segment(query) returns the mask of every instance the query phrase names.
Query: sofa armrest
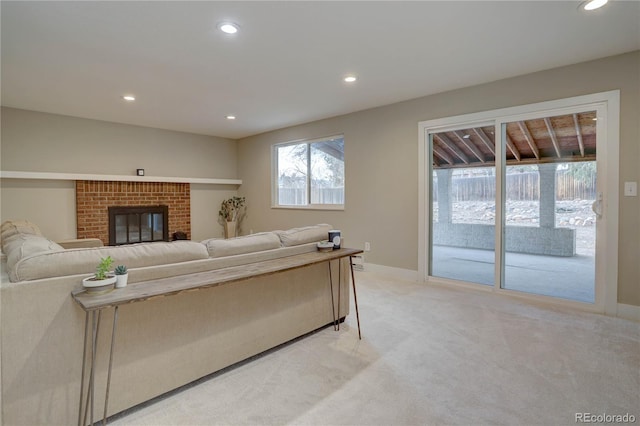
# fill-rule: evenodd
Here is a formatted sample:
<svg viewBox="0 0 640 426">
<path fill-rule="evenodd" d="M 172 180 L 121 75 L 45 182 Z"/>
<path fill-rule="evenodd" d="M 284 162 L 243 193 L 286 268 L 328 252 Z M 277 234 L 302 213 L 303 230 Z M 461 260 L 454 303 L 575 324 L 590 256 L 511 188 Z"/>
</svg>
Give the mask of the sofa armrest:
<svg viewBox="0 0 640 426">
<path fill-rule="evenodd" d="M 104 246 L 103 242 L 97 238 L 85 238 L 81 239 L 73 239 L 56 242 L 65 249 L 82 248 L 87 248 L 100 247 Z"/>
</svg>

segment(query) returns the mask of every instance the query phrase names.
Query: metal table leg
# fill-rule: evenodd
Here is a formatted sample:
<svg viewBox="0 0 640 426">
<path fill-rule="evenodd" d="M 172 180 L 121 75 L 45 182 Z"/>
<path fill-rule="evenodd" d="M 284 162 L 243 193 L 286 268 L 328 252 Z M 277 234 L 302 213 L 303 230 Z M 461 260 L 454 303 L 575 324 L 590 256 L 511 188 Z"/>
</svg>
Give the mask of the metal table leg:
<svg viewBox="0 0 640 426">
<path fill-rule="evenodd" d="M 90 424 L 93 425 L 94 398 L 95 378 L 95 363 L 97 348 L 97 343 L 101 317 L 101 311 L 92 311 L 91 314 L 92 318 L 91 325 L 92 330 L 91 343 L 91 348 L 89 372 L 89 381 L 87 391 L 86 399 L 84 403 L 84 408 L 82 403 L 84 388 L 84 381 L 86 361 L 86 352 L 88 332 L 87 328 L 88 324 L 88 318 L 89 312 L 87 312 L 87 317 L 85 323 L 85 346 L 83 350 L 83 363 L 81 384 L 80 401 L 79 420 L 78 422 L 79 426 L 83 426 L 87 424 L 87 416 L 91 411 L 90 420 Z"/>
<path fill-rule="evenodd" d="M 354 298 L 356 313 L 359 337 L 360 341 L 362 339 L 361 334 L 359 315 L 358 308 L 355 279 L 353 266 L 352 257 L 353 256 L 349 256 L 350 269 L 351 271 L 352 285 L 354 294 Z"/>
<path fill-rule="evenodd" d="M 340 328 L 340 315 L 341 293 L 341 259 L 338 259 L 338 292 L 337 313 L 337 329 L 339 332 Z"/>
<path fill-rule="evenodd" d="M 86 312 L 82 368 L 78 422 L 78 426 L 83 426 L 87 424 L 87 418 L 89 415 L 89 424 L 94 425 L 95 374 L 97 351 L 97 345 L 101 319 L 102 310 L 91 311 L 91 328 L 92 330 L 90 344 L 89 341 L 89 316 L 90 312 Z M 114 316 L 111 343 L 105 398 L 103 421 L 103 425 L 106 425 L 110 384 L 113 361 L 114 346 L 118 311 L 117 305 L 114 311 Z M 89 343 L 91 347 L 89 365 L 89 381 L 87 387 L 86 400 L 84 393 L 86 372 L 87 368 L 87 347 Z"/>
<path fill-rule="evenodd" d="M 338 299 L 337 318 L 336 315 L 336 310 L 334 302 L 334 296 L 332 275 L 331 266 L 331 261 L 328 262 L 329 266 L 329 275 L 331 290 L 332 309 L 333 313 L 334 325 L 334 330 L 338 331 L 340 326 L 339 327 L 340 317 L 340 305 L 341 291 L 340 289 L 341 285 L 340 281 L 341 277 L 340 264 L 340 260 L 338 260 L 339 271 L 338 278 L 339 279 L 338 286 Z M 352 256 L 349 256 L 349 261 L 351 274 L 352 286 L 353 288 L 357 322 L 359 339 L 362 340 L 361 334 L 361 330 L 359 316 L 359 311 L 358 307 L 356 287 L 355 282 L 355 276 L 353 267 Z"/>
<path fill-rule="evenodd" d="M 105 395 L 105 399 L 103 421 L 103 425 L 106 425 L 109 395 L 111 376 L 113 359 L 114 345 L 115 340 L 116 330 L 118 311 L 118 306 L 116 306 L 114 310 L 113 328 L 112 329 L 111 344 L 109 360 L 108 372 L 106 388 Z"/>
<path fill-rule="evenodd" d="M 336 316 L 334 298 L 333 284 L 331 267 L 331 263 L 332 262 L 328 261 L 329 275 L 330 289 L 331 295 L 332 309 L 333 319 L 334 331 L 337 331 L 336 322 Z"/>
<path fill-rule="evenodd" d="M 81 374 L 80 395 L 79 407 L 78 420 L 78 426 L 82 426 L 83 406 L 84 381 L 85 377 L 86 357 L 88 336 L 89 326 L 88 328 L 89 320 L 89 312 L 85 312 L 85 330 L 83 344 L 83 349 L 82 370 Z"/>
</svg>

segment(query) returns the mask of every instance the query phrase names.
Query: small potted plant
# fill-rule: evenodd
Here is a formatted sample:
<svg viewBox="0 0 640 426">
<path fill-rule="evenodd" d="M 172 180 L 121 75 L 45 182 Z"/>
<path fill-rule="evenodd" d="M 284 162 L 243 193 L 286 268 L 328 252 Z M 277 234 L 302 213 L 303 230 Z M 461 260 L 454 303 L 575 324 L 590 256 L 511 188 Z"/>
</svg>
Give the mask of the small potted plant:
<svg viewBox="0 0 640 426">
<path fill-rule="evenodd" d="M 83 279 L 83 286 L 89 291 L 101 291 L 112 287 L 116 280 L 115 275 L 109 273 L 113 260 L 109 255 L 105 258 L 102 258 L 96 268 L 96 272 L 93 276 Z"/>
<path fill-rule="evenodd" d="M 126 266 L 124 265 L 119 265 L 115 267 L 114 271 L 116 279 L 116 283 L 115 287 L 117 288 L 121 288 L 126 287 L 128 279 L 128 270 Z"/>
<path fill-rule="evenodd" d="M 225 234 L 225 238 L 231 238 L 236 236 L 236 228 L 244 213 L 245 203 L 245 197 L 239 197 L 235 196 L 226 200 L 221 203 L 221 208 L 219 212 L 219 220 L 223 223 Z"/>
</svg>

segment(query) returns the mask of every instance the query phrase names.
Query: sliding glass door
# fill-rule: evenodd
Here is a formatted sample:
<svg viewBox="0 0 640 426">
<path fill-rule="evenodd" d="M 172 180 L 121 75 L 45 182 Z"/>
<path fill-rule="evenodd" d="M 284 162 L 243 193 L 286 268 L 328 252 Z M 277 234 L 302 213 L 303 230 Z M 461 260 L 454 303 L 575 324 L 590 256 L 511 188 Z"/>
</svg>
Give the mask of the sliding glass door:
<svg viewBox="0 0 640 426">
<path fill-rule="evenodd" d="M 431 135 L 432 161 L 433 166 L 431 184 L 432 203 L 431 208 L 431 276 L 465 281 L 492 286 L 495 281 L 495 184 L 496 176 L 494 163 L 495 151 L 492 141 L 493 126 L 436 132 Z"/>
<path fill-rule="evenodd" d="M 615 215 L 617 200 L 617 128 L 608 127 L 607 117 L 616 116 L 619 99 L 617 92 L 607 93 L 508 109 L 470 115 L 421 123 L 424 134 L 421 149 L 421 220 L 420 231 L 424 238 L 419 247 L 420 271 L 426 280 L 478 284 L 500 291 L 516 292 L 597 305 L 598 310 L 615 310 L 615 263 L 611 262 L 617 258 L 617 223 Z"/>
<path fill-rule="evenodd" d="M 595 242 L 597 219 L 592 207 L 597 197 L 596 110 L 576 113 L 508 122 L 501 125 L 503 140 L 508 141 L 513 150 L 518 150 L 519 162 L 505 157 L 504 190 L 504 271 L 502 287 L 507 289 L 589 303 L 595 302 Z M 528 159 L 524 165 L 522 158 Z"/>
</svg>

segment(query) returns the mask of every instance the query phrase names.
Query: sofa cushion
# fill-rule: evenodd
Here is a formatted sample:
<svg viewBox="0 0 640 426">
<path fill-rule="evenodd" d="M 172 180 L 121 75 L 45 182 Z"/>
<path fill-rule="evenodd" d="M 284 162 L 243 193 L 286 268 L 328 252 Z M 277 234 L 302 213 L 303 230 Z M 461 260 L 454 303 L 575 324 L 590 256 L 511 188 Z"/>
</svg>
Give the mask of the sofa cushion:
<svg viewBox="0 0 640 426">
<path fill-rule="evenodd" d="M 39 253 L 22 259 L 16 263 L 15 268 L 9 268 L 9 275 L 12 282 L 69 275 L 93 273 L 101 258 L 111 256 L 115 264 L 122 264 L 132 268 L 169 264 L 209 258 L 205 245 L 191 241 L 175 241 L 173 242 L 159 242 L 135 244 L 130 245 L 75 249 Z"/>
<path fill-rule="evenodd" d="M 9 221 L 5 221 L 0 227 L 0 237 L 2 241 L 2 251 L 6 254 L 8 254 L 5 248 L 5 244 L 11 241 L 12 237 L 23 235 L 28 235 L 43 236 L 38 226 L 35 224 L 26 220 L 11 220 Z"/>
<path fill-rule="evenodd" d="M 209 239 L 202 242 L 205 245 L 210 257 L 214 258 L 248 253 L 274 249 L 281 247 L 280 239 L 277 234 L 270 232 L 264 232 L 245 236 L 227 239 Z"/>
<path fill-rule="evenodd" d="M 10 242 L 6 244 L 7 266 L 8 269 L 12 269 L 23 258 L 44 252 L 57 252 L 62 251 L 65 249 L 55 242 L 40 236 L 26 234 L 24 235 L 15 235 L 10 238 Z"/>
<path fill-rule="evenodd" d="M 279 235 L 282 245 L 285 247 L 293 246 L 307 243 L 316 242 L 328 239 L 328 232 L 333 229 L 331 225 L 327 224 L 319 224 L 311 226 L 290 229 L 285 231 L 274 231 Z"/>
</svg>

